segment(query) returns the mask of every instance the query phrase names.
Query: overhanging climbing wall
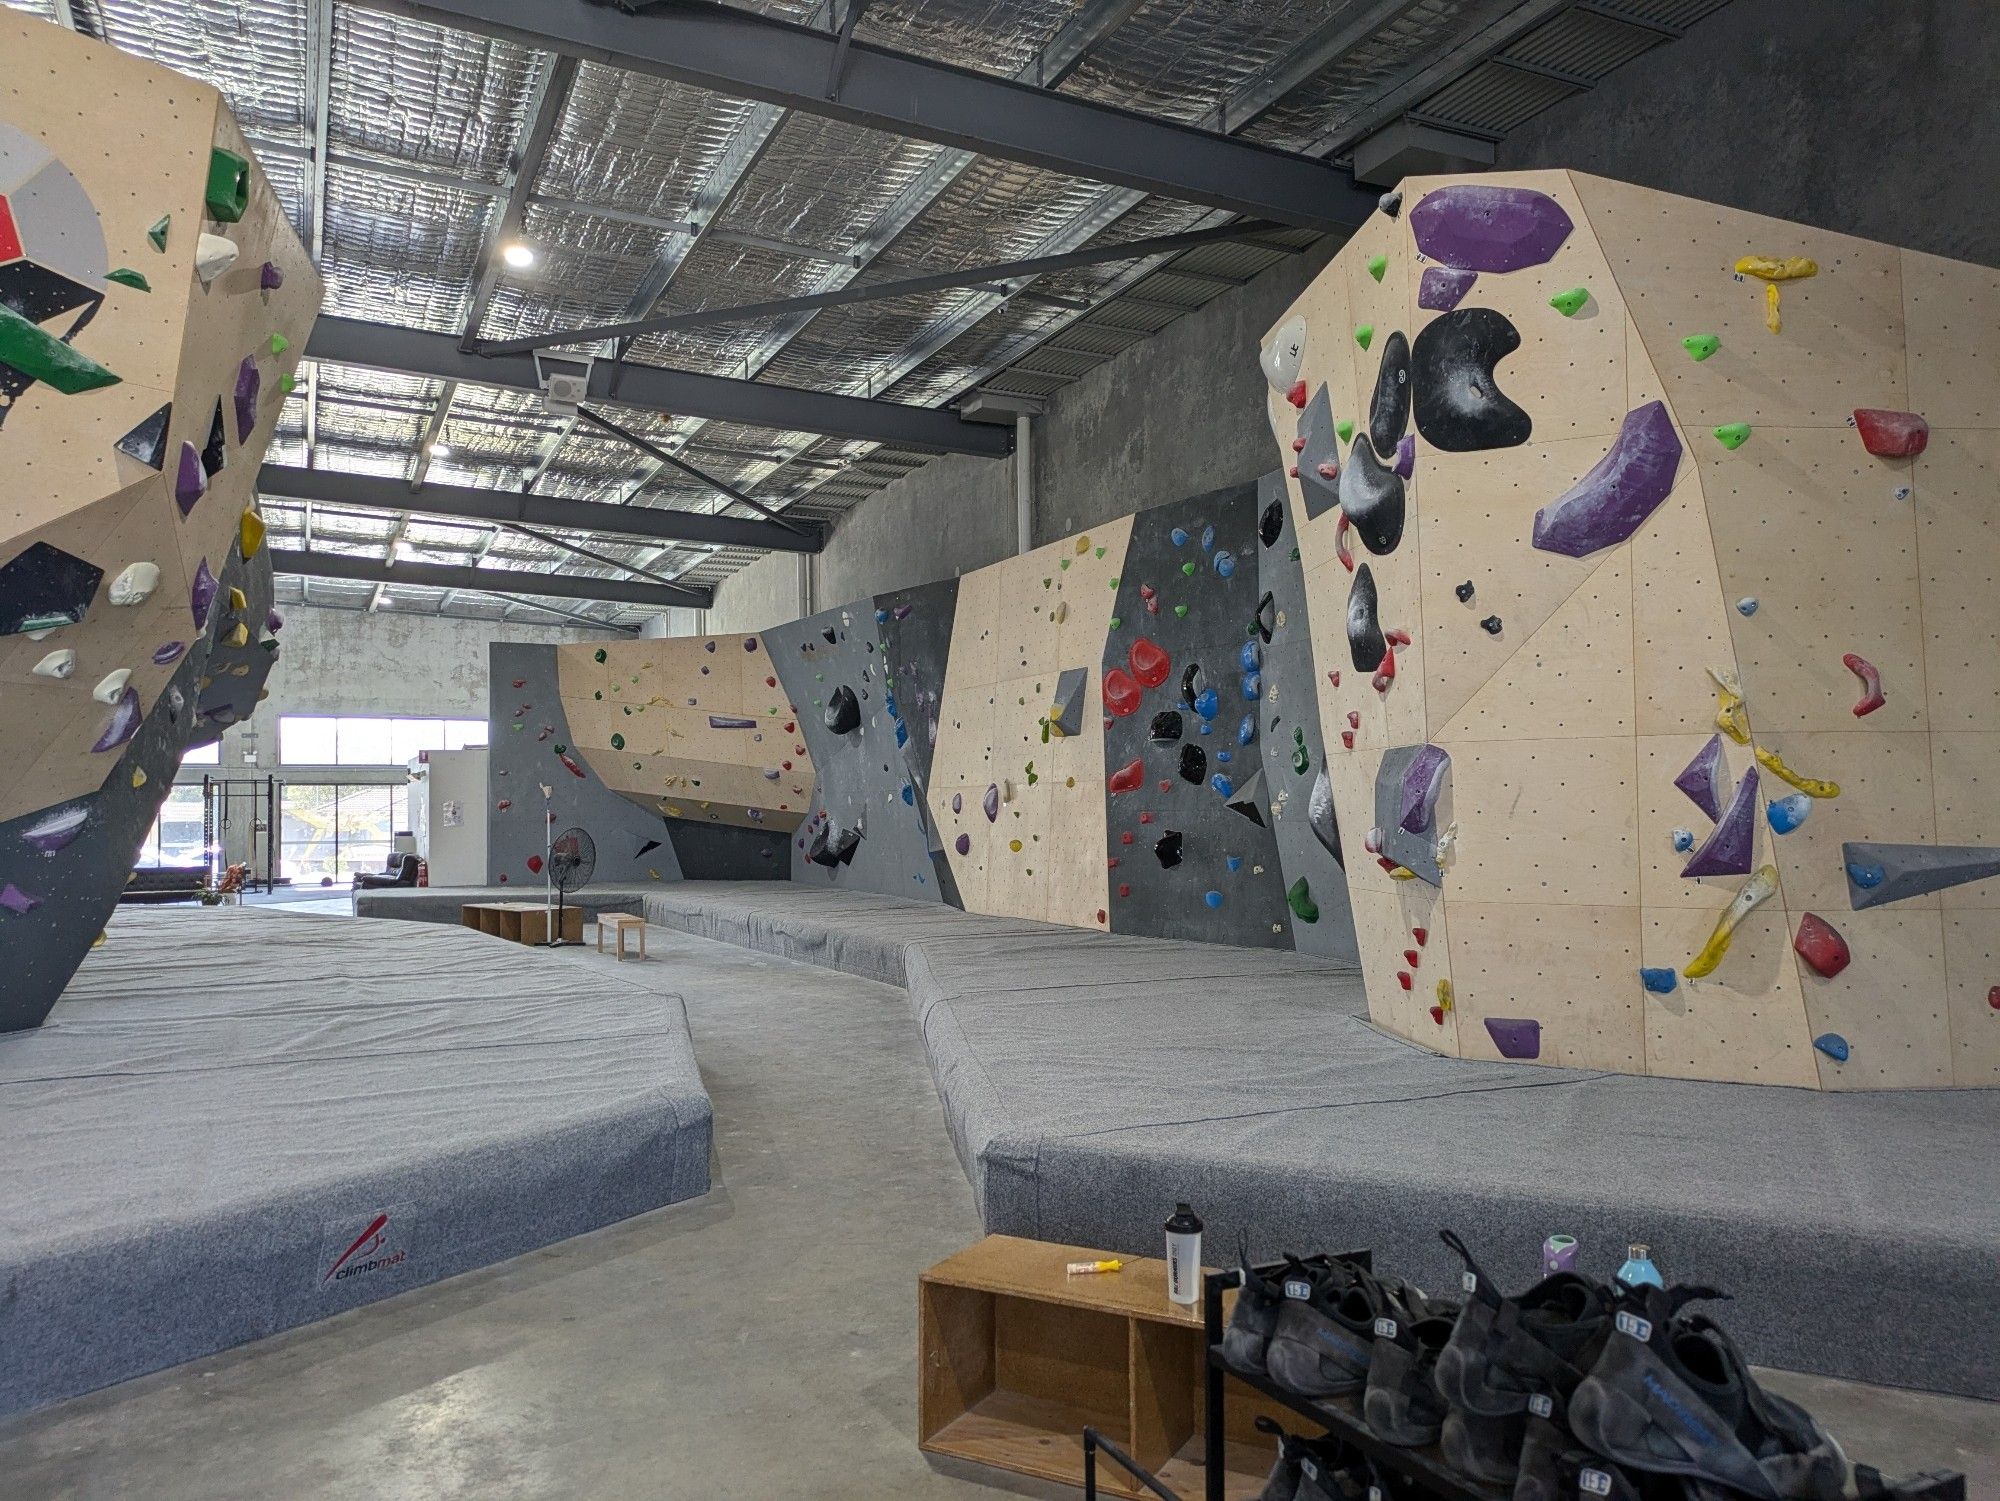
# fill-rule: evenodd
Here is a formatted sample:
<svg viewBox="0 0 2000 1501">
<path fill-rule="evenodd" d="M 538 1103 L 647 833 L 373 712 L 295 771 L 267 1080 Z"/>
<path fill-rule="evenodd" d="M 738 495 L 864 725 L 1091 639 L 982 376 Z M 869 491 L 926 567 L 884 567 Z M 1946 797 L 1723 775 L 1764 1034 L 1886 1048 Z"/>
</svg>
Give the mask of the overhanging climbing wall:
<svg viewBox="0 0 2000 1501">
<path fill-rule="evenodd" d="M 1569 172 L 1406 181 L 1271 332 L 1261 353 L 1313 610 L 1319 706 L 1372 1014 L 1378 1024 L 1439 1051 L 1657 1074 L 1837 1088 L 2000 1084 L 2000 589 L 1999 273 Z"/>
<path fill-rule="evenodd" d="M 321 296 L 319 282 L 241 134 L 214 89 L 9 11 L 0 19 L 0 334 L 0 738 L 0 937 L 9 967 L 0 991 L 0 1032 L 38 1024 L 101 931 L 186 750 L 252 710 L 275 655 L 269 561 L 252 485 Z"/>
</svg>

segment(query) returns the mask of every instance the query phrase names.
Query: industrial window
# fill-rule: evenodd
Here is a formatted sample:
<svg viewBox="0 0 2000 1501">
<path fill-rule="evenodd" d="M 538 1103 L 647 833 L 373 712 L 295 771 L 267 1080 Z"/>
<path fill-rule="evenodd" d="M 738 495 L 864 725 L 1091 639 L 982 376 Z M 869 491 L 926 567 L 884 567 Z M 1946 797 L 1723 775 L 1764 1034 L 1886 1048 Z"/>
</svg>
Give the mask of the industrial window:
<svg viewBox="0 0 2000 1501">
<path fill-rule="evenodd" d="M 480 719 L 401 717 L 284 715 L 279 718 L 279 761 L 287 766 L 403 766 L 426 750 L 454 750 L 487 745 L 487 721 Z"/>
</svg>

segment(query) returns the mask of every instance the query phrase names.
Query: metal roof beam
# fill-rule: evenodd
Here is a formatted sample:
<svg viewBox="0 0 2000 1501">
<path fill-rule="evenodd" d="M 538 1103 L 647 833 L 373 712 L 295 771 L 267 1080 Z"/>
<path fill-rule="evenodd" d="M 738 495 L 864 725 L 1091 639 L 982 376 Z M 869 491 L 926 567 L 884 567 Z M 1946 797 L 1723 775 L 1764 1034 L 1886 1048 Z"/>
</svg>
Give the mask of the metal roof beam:
<svg viewBox="0 0 2000 1501">
<path fill-rule="evenodd" d="M 433 484 L 413 494 L 398 478 L 266 465 L 259 472 L 257 489 L 268 498 L 398 513 L 407 512 L 504 524 L 522 524 L 656 541 L 685 541 L 777 551 L 816 553 L 823 547 L 823 533 L 811 524 L 788 520 L 784 525 L 716 514 L 608 504 L 494 489 Z"/>
<path fill-rule="evenodd" d="M 662 608 L 675 607 L 708 608 L 712 601 L 712 591 L 704 587 L 659 584 L 592 576 L 408 562 L 390 564 L 383 560 L 333 553 L 273 551 L 270 556 L 275 574 L 476 592 L 612 602 Z"/>
<path fill-rule="evenodd" d="M 859 42 L 848 46 L 838 99 L 825 98 L 839 37 L 728 6 L 689 0 L 668 0 L 637 14 L 580 0 L 357 0 L 371 8 L 654 75 L 718 92 L 1218 209 L 1328 231 L 1347 230 L 1365 221 L 1375 198 L 1322 161 Z"/>
<path fill-rule="evenodd" d="M 935 452 L 955 452 L 981 457 L 1003 457 L 1011 452 L 1012 434 L 1005 428 L 967 422 L 947 411 L 643 365 L 623 365 L 612 395 L 613 366 L 599 361 L 590 374 L 590 398 L 621 406 L 710 419 L 785 432 L 815 433 Z M 541 390 L 533 356 L 483 357 L 460 350 L 456 336 L 336 317 L 321 317 L 312 330 L 305 354 L 313 360 L 528 392 Z"/>
</svg>

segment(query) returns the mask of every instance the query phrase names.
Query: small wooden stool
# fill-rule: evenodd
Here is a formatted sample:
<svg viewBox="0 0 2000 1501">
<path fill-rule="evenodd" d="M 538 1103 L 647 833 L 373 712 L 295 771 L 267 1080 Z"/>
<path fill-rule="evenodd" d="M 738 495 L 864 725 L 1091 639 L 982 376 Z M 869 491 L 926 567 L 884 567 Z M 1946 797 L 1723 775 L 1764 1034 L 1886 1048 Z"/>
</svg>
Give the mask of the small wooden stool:
<svg viewBox="0 0 2000 1501">
<path fill-rule="evenodd" d="M 605 912 L 599 914 L 597 921 L 597 948 L 600 953 L 604 952 L 605 934 L 608 926 L 616 933 L 615 955 L 621 963 L 627 956 L 626 939 L 627 931 L 636 931 L 638 938 L 638 958 L 646 958 L 646 922 L 643 916 Z"/>
</svg>

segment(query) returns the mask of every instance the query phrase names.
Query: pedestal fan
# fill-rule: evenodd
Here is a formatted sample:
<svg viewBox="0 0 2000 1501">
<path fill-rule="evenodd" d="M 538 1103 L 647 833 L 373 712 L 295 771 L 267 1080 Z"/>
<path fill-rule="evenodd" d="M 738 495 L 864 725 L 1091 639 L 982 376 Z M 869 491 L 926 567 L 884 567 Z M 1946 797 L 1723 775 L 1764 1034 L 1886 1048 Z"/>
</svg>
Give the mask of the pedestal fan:
<svg viewBox="0 0 2000 1501">
<path fill-rule="evenodd" d="M 582 828 L 572 828 L 549 838 L 544 865 L 545 877 L 545 908 L 549 913 L 547 930 L 549 947 L 564 945 L 562 921 L 567 895 L 585 886 L 594 874 L 595 860 L 594 840 Z"/>
</svg>

